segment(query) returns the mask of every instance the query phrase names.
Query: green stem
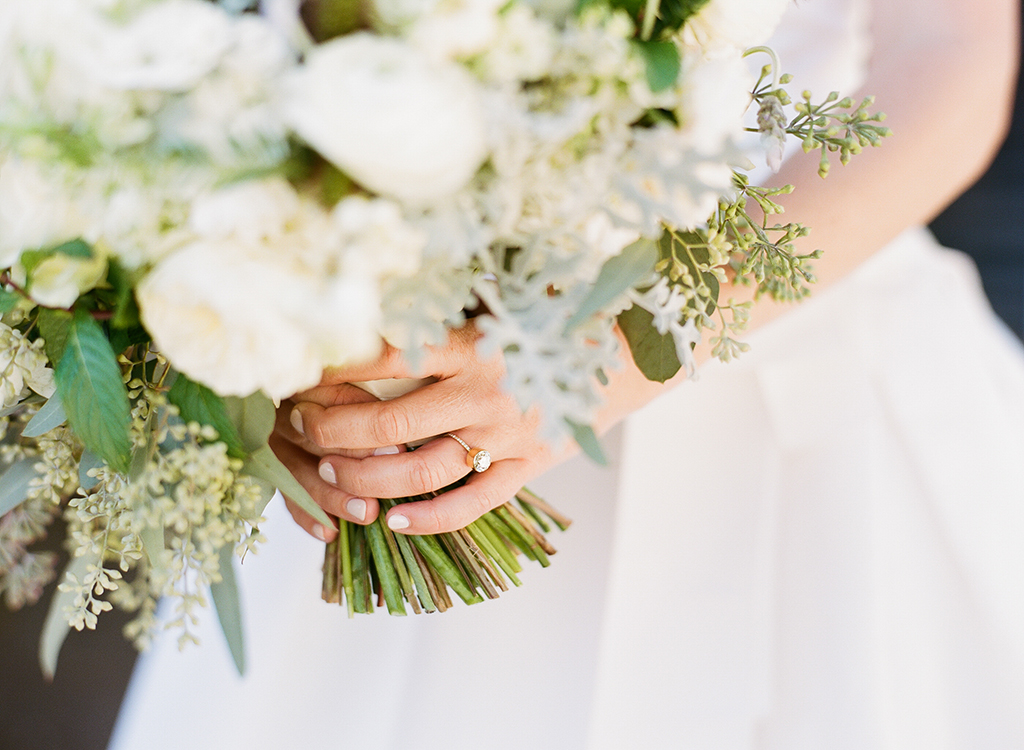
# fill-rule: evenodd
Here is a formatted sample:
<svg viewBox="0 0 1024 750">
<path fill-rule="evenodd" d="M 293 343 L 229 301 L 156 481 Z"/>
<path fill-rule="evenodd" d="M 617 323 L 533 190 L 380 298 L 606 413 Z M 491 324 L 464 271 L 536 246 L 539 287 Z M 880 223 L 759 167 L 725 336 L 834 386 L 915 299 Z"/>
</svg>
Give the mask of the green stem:
<svg viewBox="0 0 1024 750">
<path fill-rule="evenodd" d="M 446 555 L 437 539 L 432 536 L 423 536 L 415 535 L 410 537 L 413 544 L 430 564 L 444 582 L 467 604 L 482 603 L 483 599 L 476 591 L 471 591 L 469 585 L 453 561 Z"/>
<path fill-rule="evenodd" d="M 379 516 L 376 521 L 366 527 L 366 535 L 374 562 L 380 587 L 390 615 L 406 615 L 401 589 L 397 573 L 390 554 L 383 530 L 383 517 Z"/>
<path fill-rule="evenodd" d="M 340 565 L 344 595 L 349 619 L 353 618 L 355 613 L 354 605 L 355 597 L 350 530 L 351 523 L 339 518 L 339 547 Z"/>
</svg>

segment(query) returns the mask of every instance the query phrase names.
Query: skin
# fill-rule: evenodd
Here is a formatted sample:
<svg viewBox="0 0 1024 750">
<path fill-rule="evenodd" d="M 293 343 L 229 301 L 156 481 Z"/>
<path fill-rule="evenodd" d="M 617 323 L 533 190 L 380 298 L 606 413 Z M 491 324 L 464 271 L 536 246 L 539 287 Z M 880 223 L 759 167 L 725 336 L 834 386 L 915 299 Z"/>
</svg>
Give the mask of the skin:
<svg viewBox="0 0 1024 750">
<path fill-rule="evenodd" d="M 813 235 L 797 250 L 828 249 L 815 266 L 819 289 L 840 280 L 906 228 L 927 223 L 982 173 L 1006 134 L 1017 64 L 1018 0 L 990 0 L 968 3 L 958 0 L 879 0 L 873 9 L 874 50 L 863 92 L 875 94 L 894 133 L 882 146 L 859 155 L 847 168 L 835 164 L 826 182 L 816 177 L 817 155 L 788 160 L 774 182 L 798 188 L 784 200 L 788 217 L 813 227 Z M 575 452 L 574 446 L 550 447 L 535 438 L 536 413 L 523 413 L 499 385 L 504 369 L 500 357 L 481 361 L 475 350 L 476 330 L 471 326 L 452 332 L 447 346 L 430 351 L 423 373 L 413 373 L 396 350 L 389 349 L 375 362 L 326 372 L 321 385 L 282 403 L 271 446 L 318 503 L 333 516 L 360 523 L 371 523 L 379 513 L 376 498 L 412 495 L 443 487 L 469 472 L 465 449 L 449 437 L 436 438 L 412 453 L 394 447 L 454 431 L 471 446 L 487 447 L 495 462 L 488 471 L 471 476 L 467 484 L 431 500 L 403 505 L 388 512 L 388 524 L 401 533 L 429 534 L 460 528 L 513 496 L 516 490 Z M 623 367 L 611 376 L 596 426 L 599 434 L 682 380 L 680 376 L 664 384 L 647 382 L 623 349 Z M 425 375 L 436 377 L 436 382 L 388 402 L 379 402 L 349 382 Z M 755 308 L 750 327 L 762 326 L 785 311 L 787 306 L 762 299 Z M 315 537 L 328 541 L 337 536 L 289 502 L 294 519 Z M 752 293 L 745 287 L 723 287 L 722 298 L 749 299 Z M 707 345 L 697 348 L 698 363 L 710 357 Z"/>
</svg>

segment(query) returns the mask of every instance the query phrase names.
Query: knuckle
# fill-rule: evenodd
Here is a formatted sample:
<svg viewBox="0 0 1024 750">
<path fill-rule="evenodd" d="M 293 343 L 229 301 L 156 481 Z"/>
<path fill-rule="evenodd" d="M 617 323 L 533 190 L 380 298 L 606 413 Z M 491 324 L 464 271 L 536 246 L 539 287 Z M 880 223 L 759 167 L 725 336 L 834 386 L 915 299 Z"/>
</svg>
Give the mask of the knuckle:
<svg viewBox="0 0 1024 750">
<path fill-rule="evenodd" d="M 379 446 L 397 445 L 408 441 L 412 424 L 412 418 L 407 408 L 399 401 L 382 402 L 376 418 L 370 425 L 370 434 Z"/>
<path fill-rule="evenodd" d="M 415 460 L 410 467 L 410 479 L 414 486 L 418 488 L 422 488 L 423 492 L 439 489 L 447 483 L 443 470 L 436 463 L 426 459 Z"/>
</svg>

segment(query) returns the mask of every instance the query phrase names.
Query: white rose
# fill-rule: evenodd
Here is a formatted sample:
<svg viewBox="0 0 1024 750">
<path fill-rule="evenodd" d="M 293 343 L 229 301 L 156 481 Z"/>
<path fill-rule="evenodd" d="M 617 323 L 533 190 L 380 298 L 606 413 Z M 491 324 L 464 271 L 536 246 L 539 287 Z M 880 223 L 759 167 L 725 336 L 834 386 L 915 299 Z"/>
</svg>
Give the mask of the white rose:
<svg viewBox="0 0 1024 750">
<path fill-rule="evenodd" d="M 710 0 L 694 17 L 687 21 L 683 34 L 684 40 L 710 50 L 728 47 L 741 50 L 762 44 L 769 39 L 779 23 L 784 12 L 793 0 Z"/>
<path fill-rule="evenodd" d="M 247 250 L 236 241 L 198 241 L 163 260 L 137 289 L 142 318 L 158 347 L 180 371 L 223 395 L 246 395 L 260 389 L 273 398 L 283 398 L 317 383 L 324 367 L 373 357 L 380 349 L 376 330 L 380 315 L 376 286 L 349 277 L 333 278 L 319 270 L 300 267 L 286 247 L 271 253 Z"/>
<path fill-rule="evenodd" d="M 419 52 L 399 40 L 358 33 L 327 42 L 311 51 L 304 66 L 289 79 L 283 105 L 288 123 L 314 148 L 369 190 L 410 203 L 424 206 L 454 193 L 467 184 L 486 157 L 485 125 L 476 87 L 469 75 L 456 64 L 432 64 Z"/>
</svg>

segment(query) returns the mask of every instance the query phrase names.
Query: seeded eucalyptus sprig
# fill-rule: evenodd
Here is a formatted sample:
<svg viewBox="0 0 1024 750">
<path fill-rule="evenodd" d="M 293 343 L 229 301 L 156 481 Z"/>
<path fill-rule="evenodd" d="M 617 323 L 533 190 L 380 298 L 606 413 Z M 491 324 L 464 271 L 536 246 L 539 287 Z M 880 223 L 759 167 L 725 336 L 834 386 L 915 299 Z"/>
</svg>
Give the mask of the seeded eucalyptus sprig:
<svg viewBox="0 0 1024 750">
<path fill-rule="evenodd" d="M 657 281 L 634 293 L 634 305 L 617 316 L 636 364 L 649 379 L 663 382 L 674 375 L 684 363 L 691 365 L 686 348 L 698 339 L 700 331 L 711 330 L 712 355 L 727 362 L 750 348 L 737 337 L 747 326 L 752 303 L 720 300 L 720 287 L 727 280 L 756 287 L 755 298 L 765 294 L 778 301 L 794 301 L 806 297 L 814 280 L 810 262 L 822 256 L 820 249 L 806 254 L 797 253 L 794 242 L 810 233 L 808 227 L 796 222 L 778 223 L 775 218 L 785 210 L 777 199 L 793 191 L 793 185 L 770 188 L 750 184 L 747 174 L 734 170 L 733 195 L 722 199 L 706 225 L 686 231 L 666 229 L 658 243 Z M 817 104 L 807 90 L 793 106 L 795 114 L 787 120 L 786 107 L 793 104 L 784 86 L 792 81 L 791 75 L 778 75 L 778 60 L 770 49 L 761 47 L 747 51 L 768 53 L 773 62 L 764 66 L 750 96 L 757 107 L 757 126 L 747 130 L 761 133 L 771 168 L 778 170 L 786 138 L 798 138 L 805 152 L 821 150 L 818 173 L 825 178 L 830 170 L 829 153 L 837 153 L 843 166 L 866 146 L 876 146 L 892 132 L 881 124 L 886 115 L 869 111 L 874 97 L 865 97 L 858 103 L 833 92 Z M 751 201 L 759 210 L 750 213 Z"/>
</svg>

